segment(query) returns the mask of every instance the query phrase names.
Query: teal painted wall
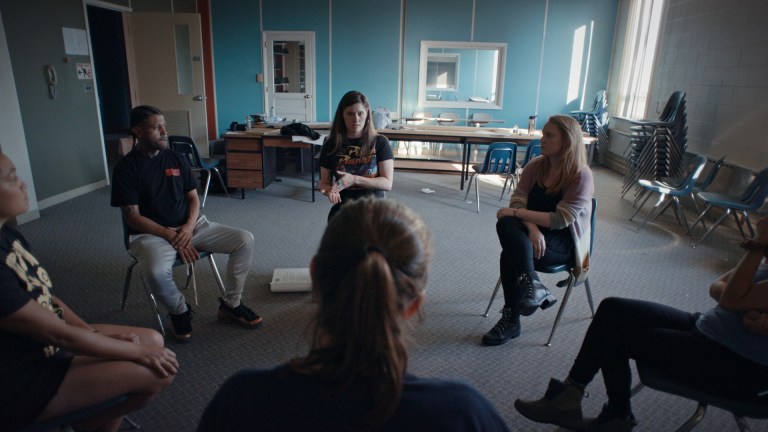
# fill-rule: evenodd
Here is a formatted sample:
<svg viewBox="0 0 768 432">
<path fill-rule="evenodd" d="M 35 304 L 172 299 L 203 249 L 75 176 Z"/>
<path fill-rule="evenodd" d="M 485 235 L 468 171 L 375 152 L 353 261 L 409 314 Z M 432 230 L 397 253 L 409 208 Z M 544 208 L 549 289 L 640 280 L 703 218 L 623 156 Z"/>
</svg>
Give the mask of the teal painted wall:
<svg viewBox="0 0 768 432">
<path fill-rule="evenodd" d="M 256 82 L 256 75 L 262 72 L 261 36 L 259 26 L 259 3 L 255 1 L 217 1 L 211 3 L 211 16 L 227 19 L 212 19 L 213 52 L 218 124 L 222 133 L 233 120 L 244 124 L 246 115 L 263 112 L 262 84 Z"/>
<path fill-rule="evenodd" d="M 264 30 L 314 31 L 316 36 L 317 88 L 317 121 L 329 121 L 340 98 L 347 90 L 355 89 L 367 94 L 373 107 L 384 106 L 403 115 L 419 110 L 437 113 L 442 110 L 417 106 L 420 40 L 504 42 L 508 48 L 502 110 L 491 111 L 495 118 L 504 119 L 510 127 L 515 123 L 523 125 L 535 110 L 546 0 L 411 0 L 406 2 L 403 25 L 400 0 L 292 0 L 286 1 L 262 0 Z M 539 106 L 539 118 L 579 108 L 583 94 L 586 108 L 590 107 L 595 92 L 606 87 L 607 83 L 618 0 L 549 0 Z M 262 72 L 258 2 L 250 0 L 211 0 L 219 123 L 222 130 L 233 120 L 241 121 L 249 111 L 263 112 L 262 86 L 255 81 L 255 75 Z M 586 26 L 587 37 L 592 21 L 594 28 L 588 74 L 584 50 L 584 64 L 580 73 L 578 99 L 567 99 L 574 33 L 580 26 Z M 459 113 L 461 117 L 472 114 L 472 110 L 444 109 Z M 401 61 L 401 37 L 404 42 Z"/>
<path fill-rule="evenodd" d="M 336 107 L 343 94 L 351 90 L 359 90 L 367 96 L 372 108 L 386 107 L 393 111 L 397 105 L 398 85 L 400 74 L 399 58 L 400 0 L 387 0 L 376 2 L 364 2 L 352 0 L 337 0 L 333 2 L 332 53 L 332 74 L 331 111 L 325 118 L 330 119 L 335 112 Z"/>
</svg>

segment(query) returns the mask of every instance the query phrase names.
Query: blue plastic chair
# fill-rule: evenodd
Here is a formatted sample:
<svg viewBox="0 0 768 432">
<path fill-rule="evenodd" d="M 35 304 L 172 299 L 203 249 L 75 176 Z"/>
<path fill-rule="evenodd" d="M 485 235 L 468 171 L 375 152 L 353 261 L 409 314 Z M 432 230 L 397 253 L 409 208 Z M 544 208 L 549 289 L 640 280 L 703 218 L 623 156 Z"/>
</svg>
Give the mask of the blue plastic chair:
<svg viewBox="0 0 768 432">
<path fill-rule="evenodd" d="M 713 182 L 720 170 L 724 164 L 725 155 L 718 160 L 713 163 L 713 165 L 708 173 L 701 181 L 696 183 L 696 184 L 691 192 L 690 196 L 697 214 L 701 214 L 697 203 L 696 194 L 705 191 Z M 703 218 L 701 223 L 706 230 L 706 224 L 705 226 Z"/>
<path fill-rule="evenodd" d="M 498 142 L 490 145 L 486 154 L 483 164 L 479 164 L 473 165 L 474 172 L 470 178 L 465 195 L 464 200 L 466 200 L 473 181 L 477 175 L 490 174 L 505 174 L 506 178 L 501 193 L 499 200 L 503 195 L 507 185 L 511 181 L 510 188 L 514 187 L 514 179 L 513 175 L 516 165 L 517 144 L 513 142 Z M 480 209 L 479 196 L 479 181 L 475 181 L 477 212 L 479 213 Z"/>
<path fill-rule="evenodd" d="M 204 189 L 203 199 L 201 203 L 201 209 L 204 208 L 210 184 L 211 172 L 215 173 L 228 198 L 229 196 L 228 190 L 218 169 L 221 159 L 203 159 L 201 158 L 192 138 L 184 136 L 168 136 L 169 144 L 171 149 L 186 156 L 192 168 L 198 170 L 206 172 L 205 184 Z"/>
<path fill-rule="evenodd" d="M 569 114 L 577 120 L 586 130 L 592 136 L 597 136 L 593 128 L 596 124 L 603 125 L 606 123 L 607 117 L 607 107 L 606 90 L 600 90 L 595 95 L 592 109 L 587 111 L 571 111 Z"/>
<path fill-rule="evenodd" d="M 530 160 L 540 155 L 541 153 L 541 147 L 540 140 L 536 139 L 532 140 L 527 144 L 525 154 L 523 159 L 518 163 L 514 173 L 515 183 L 519 183 L 520 176 L 524 167 L 527 165 Z M 510 188 L 507 190 L 511 192 L 512 188 Z"/>
<path fill-rule="evenodd" d="M 633 388 L 631 394 L 633 396 L 646 386 L 652 389 L 696 401 L 698 405 L 694 413 L 677 431 L 690 431 L 702 421 L 709 405 L 728 411 L 733 415 L 738 427 L 741 432 L 745 432 L 750 430 L 745 418 L 768 419 L 768 402 L 759 399 L 743 401 L 727 399 L 721 396 L 703 392 L 679 381 L 665 373 L 661 372 L 642 362 L 636 362 L 640 383 Z"/>
<path fill-rule="evenodd" d="M 558 311 L 548 339 L 545 345 L 551 347 L 551 342 L 558 326 L 572 290 L 576 284 L 575 263 L 544 265 L 534 262 L 534 268 L 537 272 L 550 274 L 554 274 L 562 272 L 568 272 L 568 277 L 564 280 L 557 283 L 558 287 L 567 287 Z M 590 259 L 593 249 L 596 217 L 597 199 L 593 196 L 590 223 Z M 595 309 L 588 274 L 587 277 L 583 282 L 591 312 L 592 319 L 595 313 Z M 499 278 L 494 289 L 487 307 L 483 316 L 487 317 L 490 309 L 501 286 L 501 278 Z"/>
<path fill-rule="evenodd" d="M 520 169 L 526 166 L 531 159 L 540 155 L 541 155 L 541 141 L 537 139 L 530 141 L 527 146 L 525 156 L 520 165 Z"/>
<path fill-rule="evenodd" d="M 712 192 L 701 192 L 697 194 L 698 198 L 702 200 L 705 204 L 705 208 L 694 223 L 690 227 L 688 231 L 689 233 L 698 222 L 703 219 L 708 212 L 714 207 L 720 207 L 726 210 L 692 247 L 694 248 L 700 244 L 703 240 L 713 232 L 716 227 L 724 221 L 729 214 L 733 214 L 733 217 L 743 238 L 747 238 L 742 225 L 746 225 L 750 233 L 750 237 L 755 237 L 755 232 L 749 219 L 748 212 L 758 210 L 763 204 L 768 194 L 768 168 L 765 168 L 757 175 L 744 191 L 738 196 Z M 741 213 L 741 218 L 737 217 L 737 213 Z"/>
<path fill-rule="evenodd" d="M 678 197 L 690 195 L 697 181 L 707 162 L 707 157 L 699 155 L 692 160 L 688 167 L 686 176 L 679 184 L 675 185 L 660 181 L 654 181 L 643 179 L 638 181 L 639 186 L 645 190 L 646 194 L 645 198 L 629 219 L 631 221 L 640 211 L 653 193 L 659 193 L 659 198 L 656 203 L 636 231 L 639 231 L 653 215 L 653 221 L 664 212 L 671 204 L 674 208 L 679 224 L 681 219 L 688 231 L 689 228 L 685 214 Z M 667 197 L 672 198 L 667 201 Z"/>
</svg>

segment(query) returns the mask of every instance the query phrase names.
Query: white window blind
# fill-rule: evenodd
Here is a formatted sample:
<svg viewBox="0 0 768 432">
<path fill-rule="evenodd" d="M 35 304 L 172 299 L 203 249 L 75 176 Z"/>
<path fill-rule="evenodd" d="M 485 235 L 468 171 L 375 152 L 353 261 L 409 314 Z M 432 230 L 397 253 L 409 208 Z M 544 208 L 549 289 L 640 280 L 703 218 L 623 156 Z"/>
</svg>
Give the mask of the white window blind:
<svg viewBox="0 0 768 432">
<path fill-rule="evenodd" d="M 664 0 L 629 0 L 629 14 L 627 24 L 618 83 L 618 94 L 614 96 L 613 116 L 632 118 L 636 119 L 645 118 L 647 101 L 650 88 L 650 83 L 658 40 Z"/>
</svg>

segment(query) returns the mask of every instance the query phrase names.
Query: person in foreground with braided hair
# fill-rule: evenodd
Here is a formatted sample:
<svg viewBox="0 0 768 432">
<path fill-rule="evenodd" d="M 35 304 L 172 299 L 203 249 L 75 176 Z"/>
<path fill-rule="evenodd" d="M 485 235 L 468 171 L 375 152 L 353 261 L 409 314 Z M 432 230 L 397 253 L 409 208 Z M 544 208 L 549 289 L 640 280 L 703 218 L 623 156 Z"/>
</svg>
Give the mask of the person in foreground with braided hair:
<svg viewBox="0 0 768 432">
<path fill-rule="evenodd" d="M 422 220 L 406 207 L 392 200 L 367 197 L 345 204 L 330 221 L 310 266 L 313 297 L 317 305 L 310 351 L 306 356 L 294 359 L 271 370 L 243 370 L 227 380 L 205 409 L 198 431 L 334 431 L 349 430 L 374 431 L 508 431 L 507 427 L 491 403 L 469 384 L 454 380 L 422 378 L 407 373 L 406 325 L 409 319 L 418 314 L 424 300 L 431 249 L 430 236 Z"/>
<path fill-rule="evenodd" d="M 636 424 L 630 405 L 631 385 L 630 359 L 635 359 L 695 389 L 733 400 L 768 400 L 768 248 L 768 217 L 758 221 L 756 237 L 741 244 L 747 251 L 737 266 L 714 281 L 708 290 L 717 305 L 702 313 L 689 313 L 665 305 L 633 299 L 609 298 L 602 301 L 588 330 L 577 357 L 563 383 L 552 378 L 544 397 L 538 400 L 517 400 L 514 405 L 520 413 L 534 421 L 553 424 L 583 432 L 608 431 L 612 432 L 631 431 Z M 602 370 L 608 401 L 597 418 L 582 419 L 581 401 L 586 386 L 598 372 Z"/>
</svg>

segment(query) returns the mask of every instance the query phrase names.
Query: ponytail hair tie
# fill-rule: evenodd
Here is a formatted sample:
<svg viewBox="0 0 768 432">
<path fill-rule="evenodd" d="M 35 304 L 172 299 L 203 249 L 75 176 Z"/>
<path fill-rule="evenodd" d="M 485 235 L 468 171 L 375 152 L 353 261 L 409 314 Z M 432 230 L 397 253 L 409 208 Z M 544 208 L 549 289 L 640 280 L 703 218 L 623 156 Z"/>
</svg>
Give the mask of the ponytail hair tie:
<svg viewBox="0 0 768 432">
<path fill-rule="evenodd" d="M 384 260 L 388 259 L 387 255 L 383 249 L 381 247 L 377 246 L 368 246 L 366 250 L 367 254 L 375 253 L 379 253 L 381 255 L 386 259 Z"/>
</svg>

